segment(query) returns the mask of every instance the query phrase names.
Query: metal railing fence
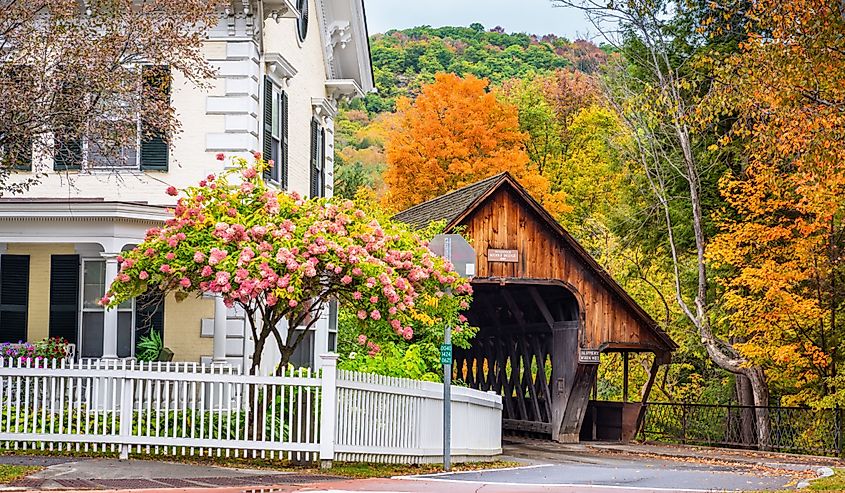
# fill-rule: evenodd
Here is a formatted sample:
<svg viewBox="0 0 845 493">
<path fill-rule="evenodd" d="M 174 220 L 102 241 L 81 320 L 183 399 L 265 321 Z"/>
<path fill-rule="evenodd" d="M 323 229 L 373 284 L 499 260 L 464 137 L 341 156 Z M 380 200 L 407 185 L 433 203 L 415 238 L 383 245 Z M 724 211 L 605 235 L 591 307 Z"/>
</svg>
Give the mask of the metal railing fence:
<svg viewBox="0 0 845 493">
<path fill-rule="evenodd" d="M 755 414 L 757 409 L 753 406 L 650 402 L 647 406 L 641 437 L 649 441 L 768 450 L 804 454 L 833 455 L 839 456 L 843 454 L 843 409 L 815 409 L 799 407 L 771 406 L 764 408 L 768 411 L 771 434 L 768 443 L 760 445 L 756 432 Z"/>
</svg>

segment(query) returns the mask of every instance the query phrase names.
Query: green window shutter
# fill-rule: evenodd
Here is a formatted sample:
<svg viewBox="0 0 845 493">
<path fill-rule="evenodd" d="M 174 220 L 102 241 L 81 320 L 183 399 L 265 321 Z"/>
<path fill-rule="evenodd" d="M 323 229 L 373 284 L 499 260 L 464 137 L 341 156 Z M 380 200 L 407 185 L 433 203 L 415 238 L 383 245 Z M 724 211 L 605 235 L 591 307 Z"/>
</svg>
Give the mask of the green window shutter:
<svg viewBox="0 0 845 493">
<path fill-rule="evenodd" d="M 58 171 L 69 170 L 77 170 L 81 169 L 82 159 L 82 140 L 79 138 L 67 138 L 60 135 L 54 135 L 54 169 Z"/>
<path fill-rule="evenodd" d="M 4 130 L 0 139 L 2 143 L 2 162 L 5 167 L 23 171 L 31 171 L 32 165 L 33 139 L 25 127 L 21 127 L 15 119 L 20 115 L 14 110 L 2 114 L 2 126 Z M 9 83 L 29 89 L 33 89 L 33 80 L 31 66 L 7 63 L 0 66 L 3 78 Z"/>
<path fill-rule="evenodd" d="M 3 135 L 4 161 L 5 165 L 19 171 L 31 171 L 32 167 L 32 163 L 33 141 L 31 136 L 21 135 L 10 132 Z"/>
<path fill-rule="evenodd" d="M 272 135 L 272 125 L 273 113 L 272 109 L 273 95 L 273 82 L 269 77 L 265 77 L 264 81 L 263 112 L 263 118 L 262 153 L 265 160 L 271 159 L 273 142 Z M 269 169 L 265 169 L 263 176 L 266 181 L 272 179 L 272 171 Z"/>
<path fill-rule="evenodd" d="M 51 255 L 49 315 L 49 337 L 61 337 L 72 343 L 77 343 L 78 330 L 80 259 L 78 255 Z"/>
<path fill-rule="evenodd" d="M 289 146 L 288 142 L 289 128 L 289 123 L 288 96 L 286 92 L 282 92 L 281 97 L 281 148 L 280 163 L 278 163 L 280 176 L 280 184 L 284 189 L 288 189 L 289 159 Z"/>
<path fill-rule="evenodd" d="M 164 132 L 142 120 L 141 125 L 140 167 L 142 170 L 167 171 L 169 164 L 169 144 Z M 159 99 L 170 103 L 171 77 L 169 66 L 150 66 L 142 66 L 143 92 L 143 98 Z"/>
<path fill-rule="evenodd" d="M 0 342 L 13 342 L 26 341 L 27 335 L 30 259 L 29 255 L 1 255 L 0 260 Z"/>
<path fill-rule="evenodd" d="M 319 160 L 319 125 L 316 119 L 312 119 L 311 124 L 311 135 L 310 158 L 310 197 L 314 198 L 319 196 L 319 172 L 318 168 Z"/>
<path fill-rule="evenodd" d="M 325 129 L 321 128 L 320 133 L 320 145 L 319 168 L 319 197 L 325 197 L 326 183 L 325 177 L 326 175 L 326 133 Z"/>
</svg>

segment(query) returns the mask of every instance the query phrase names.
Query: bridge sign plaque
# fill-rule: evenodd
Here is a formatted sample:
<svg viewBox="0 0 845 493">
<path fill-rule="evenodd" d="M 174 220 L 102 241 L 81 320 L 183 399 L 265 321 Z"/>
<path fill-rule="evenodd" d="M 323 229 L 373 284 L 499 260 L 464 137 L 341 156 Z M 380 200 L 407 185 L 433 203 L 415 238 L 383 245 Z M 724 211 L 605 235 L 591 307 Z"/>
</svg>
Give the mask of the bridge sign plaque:
<svg viewBox="0 0 845 493">
<path fill-rule="evenodd" d="M 596 349 L 589 349 L 579 348 L 579 364 L 600 364 L 600 350 Z"/>
<path fill-rule="evenodd" d="M 488 261 L 493 262 L 518 263 L 518 254 L 518 250 L 508 249 L 488 249 L 487 253 L 487 257 Z"/>
</svg>

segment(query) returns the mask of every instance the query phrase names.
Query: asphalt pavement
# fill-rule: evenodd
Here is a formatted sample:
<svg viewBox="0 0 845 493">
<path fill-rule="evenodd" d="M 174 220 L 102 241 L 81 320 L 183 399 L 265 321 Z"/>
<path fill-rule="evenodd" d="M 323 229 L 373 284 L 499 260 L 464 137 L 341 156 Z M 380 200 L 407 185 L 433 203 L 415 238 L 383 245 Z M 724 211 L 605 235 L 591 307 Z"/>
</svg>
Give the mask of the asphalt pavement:
<svg viewBox="0 0 845 493">
<path fill-rule="evenodd" d="M 781 490 L 795 484 L 795 477 L 785 472 L 780 475 L 771 475 L 750 471 L 737 470 L 728 466 L 709 466 L 654 460 L 607 459 L 600 464 L 550 464 L 494 471 L 467 472 L 420 477 L 413 480 L 433 480 L 440 483 L 439 489 L 445 491 L 449 485 L 467 483 L 478 485 L 523 486 L 539 486 L 588 490 L 598 487 L 623 488 L 627 491 L 740 491 Z"/>
<path fill-rule="evenodd" d="M 542 441 L 508 439 L 504 446 L 506 460 L 517 460 L 522 466 L 504 469 L 394 477 L 387 479 L 353 480 L 330 475 L 275 471 L 226 468 L 204 465 L 141 460 L 88 459 L 35 456 L 0 456 L 0 462 L 39 465 L 46 468 L 10 486 L 16 490 L 110 491 L 163 492 L 196 493 L 269 493 L 302 492 L 314 493 L 373 492 L 413 493 L 424 492 L 469 493 L 551 493 L 616 493 L 792 490 L 803 479 L 814 476 L 819 466 L 843 467 L 837 459 L 797 457 L 780 454 L 741 453 L 691 447 L 673 448 L 641 446 L 583 445 L 565 445 Z"/>
</svg>

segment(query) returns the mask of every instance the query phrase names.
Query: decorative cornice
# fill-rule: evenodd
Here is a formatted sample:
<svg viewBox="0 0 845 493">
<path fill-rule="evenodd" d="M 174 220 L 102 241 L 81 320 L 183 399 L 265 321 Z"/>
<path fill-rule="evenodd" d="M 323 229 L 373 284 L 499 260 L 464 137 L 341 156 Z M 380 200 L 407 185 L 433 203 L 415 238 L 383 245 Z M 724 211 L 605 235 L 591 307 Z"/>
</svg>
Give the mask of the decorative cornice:
<svg viewBox="0 0 845 493">
<path fill-rule="evenodd" d="M 329 79 L 355 79 L 364 93 L 372 91 L 374 87 L 373 76 L 365 18 L 363 0 L 318 0 L 320 16 L 322 43 L 325 54 L 326 70 Z"/>
<path fill-rule="evenodd" d="M 280 54 L 275 52 L 268 52 L 263 55 L 263 61 L 266 66 L 266 73 L 275 79 L 283 86 L 285 86 L 290 78 L 293 78 L 298 72 L 296 68 Z"/>
<path fill-rule="evenodd" d="M 344 99 L 351 99 L 364 96 L 364 92 L 356 80 L 352 79 L 332 79 L 326 81 L 325 85 L 326 91 L 330 98 L 338 102 Z"/>
<path fill-rule="evenodd" d="M 312 98 L 312 107 L 315 115 L 319 118 L 329 118 L 333 119 L 337 114 L 338 110 L 337 106 L 330 100 L 326 98 Z"/>
<path fill-rule="evenodd" d="M 263 0 L 263 12 L 264 20 L 271 19 L 275 20 L 278 23 L 282 19 L 296 19 L 301 15 L 291 0 Z"/>
<path fill-rule="evenodd" d="M 339 46 L 340 49 L 346 49 L 347 45 L 352 40 L 352 36 L 350 22 L 346 21 L 340 21 L 336 20 L 329 25 L 327 30 L 328 38 L 327 43 L 332 50 Z"/>
</svg>

